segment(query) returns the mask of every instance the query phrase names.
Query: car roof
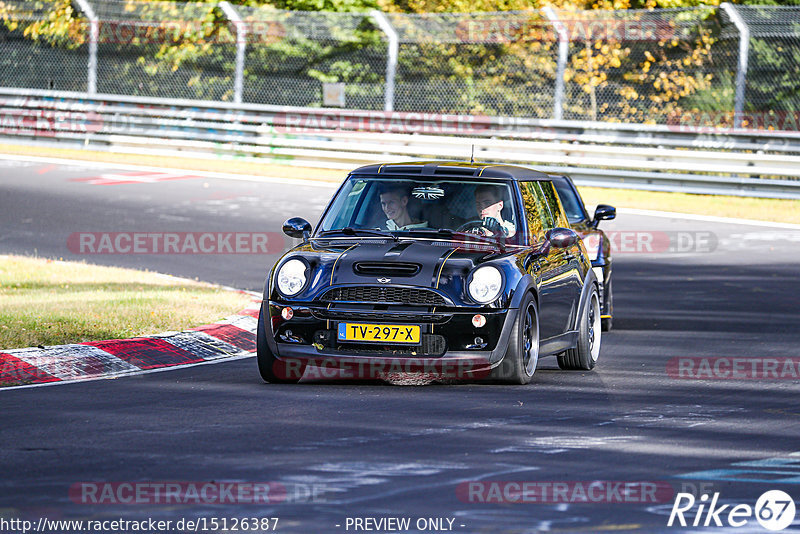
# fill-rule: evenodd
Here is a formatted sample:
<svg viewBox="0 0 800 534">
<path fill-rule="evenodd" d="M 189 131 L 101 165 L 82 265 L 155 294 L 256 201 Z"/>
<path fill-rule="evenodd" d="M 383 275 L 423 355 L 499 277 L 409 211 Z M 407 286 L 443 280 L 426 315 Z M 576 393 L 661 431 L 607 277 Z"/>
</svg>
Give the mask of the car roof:
<svg viewBox="0 0 800 534">
<path fill-rule="evenodd" d="M 512 165 L 462 162 L 453 161 L 449 162 L 439 162 L 423 161 L 419 162 L 387 163 L 366 165 L 354 170 L 349 174 L 368 175 L 379 175 L 383 178 L 390 178 L 394 176 L 407 179 L 412 176 L 437 177 L 478 177 L 514 181 L 550 180 L 549 175 L 530 168 Z"/>
<path fill-rule="evenodd" d="M 574 182 L 570 176 L 562 174 L 554 174 L 548 173 L 548 175 L 553 181 L 559 180 L 568 182 L 570 184 L 574 185 Z"/>
</svg>

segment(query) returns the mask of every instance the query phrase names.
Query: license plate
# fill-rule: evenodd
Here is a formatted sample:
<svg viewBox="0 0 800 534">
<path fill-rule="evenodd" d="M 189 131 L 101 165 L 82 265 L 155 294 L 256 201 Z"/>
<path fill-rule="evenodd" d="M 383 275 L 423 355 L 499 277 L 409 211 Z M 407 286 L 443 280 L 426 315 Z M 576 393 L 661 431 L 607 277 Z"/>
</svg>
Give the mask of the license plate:
<svg viewBox="0 0 800 534">
<path fill-rule="evenodd" d="M 362 342 L 414 344 L 419 344 L 421 337 L 421 330 L 419 325 L 384 325 L 349 323 L 340 323 L 338 326 L 338 341 Z"/>
</svg>

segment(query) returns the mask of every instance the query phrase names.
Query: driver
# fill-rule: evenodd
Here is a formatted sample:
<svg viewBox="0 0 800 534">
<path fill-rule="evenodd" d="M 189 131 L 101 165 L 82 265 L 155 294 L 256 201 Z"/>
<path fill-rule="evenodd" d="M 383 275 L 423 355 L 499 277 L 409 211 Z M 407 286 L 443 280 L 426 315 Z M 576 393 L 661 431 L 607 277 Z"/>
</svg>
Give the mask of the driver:
<svg viewBox="0 0 800 534">
<path fill-rule="evenodd" d="M 401 185 L 393 184 L 387 184 L 381 187 L 379 196 L 382 209 L 387 218 L 386 226 L 389 231 L 399 231 L 417 228 L 424 228 L 428 227 L 428 221 L 414 221 L 408 211 L 408 207 L 409 197 L 408 188 Z"/>
<path fill-rule="evenodd" d="M 505 237 L 509 238 L 514 236 L 516 232 L 515 226 L 512 222 L 504 220 L 501 213 L 504 205 L 501 186 L 489 185 L 481 185 L 475 188 L 475 205 L 480 217 L 485 223 L 483 230 L 485 235 L 495 235 L 497 231 L 502 231 Z"/>
</svg>

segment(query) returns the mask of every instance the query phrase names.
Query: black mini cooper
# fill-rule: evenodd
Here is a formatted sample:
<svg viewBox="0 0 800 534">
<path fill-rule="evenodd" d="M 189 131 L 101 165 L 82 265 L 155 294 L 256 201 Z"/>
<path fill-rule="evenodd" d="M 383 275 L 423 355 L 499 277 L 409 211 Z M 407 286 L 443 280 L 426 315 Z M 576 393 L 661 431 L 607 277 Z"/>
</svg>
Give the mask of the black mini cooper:
<svg viewBox="0 0 800 534">
<path fill-rule="evenodd" d="M 257 355 L 261 377 L 268 382 L 297 382 L 302 376 L 336 378 L 382 378 L 415 373 L 440 378 L 486 378 L 504 383 L 526 384 L 532 379 L 539 357 L 556 355 L 560 369 L 592 370 L 598 359 L 601 342 L 599 286 L 584 245 L 570 227 L 551 177 L 533 169 L 506 165 L 421 162 L 364 166 L 351 172 L 329 204 L 315 230 L 301 218 L 288 219 L 283 228 L 285 234 L 303 241 L 281 257 L 267 277 L 257 330 Z"/>
</svg>

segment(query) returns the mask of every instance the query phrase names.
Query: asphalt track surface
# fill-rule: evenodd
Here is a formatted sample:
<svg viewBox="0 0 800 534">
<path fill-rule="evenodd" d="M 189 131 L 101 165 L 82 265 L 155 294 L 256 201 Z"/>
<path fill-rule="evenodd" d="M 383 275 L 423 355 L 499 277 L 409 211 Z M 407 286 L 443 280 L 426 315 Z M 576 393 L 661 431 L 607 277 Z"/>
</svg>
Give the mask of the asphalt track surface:
<svg viewBox="0 0 800 534">
<path fill-rule="evenodd" d="M 599 367 L 593 372 L 560 372 L 552 360 L 541 360 L 532 385 L 517 387 L 463 383 L 402 386 L 379 383 L 309 383 L 292 386 L 263 384 L 251 359 L 122 378 L 0 392 L 0 517 L 92 519 L 279 517 L 278 532 L 356 532 L 347 518 L 435 518 L 453 518 L 452 532 L 721 531 L 715 527 L 667 528 L 675 491 L 720 492 L 719 504 L 753 504 L 766 489 L 781 489 L 800 500 L 800 448 L 799 379 L 725 380 L 679 380 L 667 373 L 667 362 L 674 357 L 797 357 L 800 344 L 800 230 L 623 214 L 603 226 L 608 231 L 711 232 L 715 245 L 688 251 L 616 254 L 614 269 L 615 329 L 604 337 Z M 299 215 L 315 221 L 332 193 L 331 187 L 194 178 L 146 183 L 95 185 L 81 179 L 124 172 L 87 166 L 0 161 L 0 251 L 148 269 L 260 291 L 267 268 L 278 255 L 79 255 L 66 248 L 73 232 L 279 231 L 283 219 Z M 84 482 L 278 482 L 288 492 L 286 501 L 268 504 L 84 504 L 70 500 L 69 487 Z M 479 503 L 456 490 L 469 481 L 536 482 L 646 481 L 667 484 L 671 493 L 652 502 Z M 739 532 L 765 532 L 753 518 Z"/>
</svg>

